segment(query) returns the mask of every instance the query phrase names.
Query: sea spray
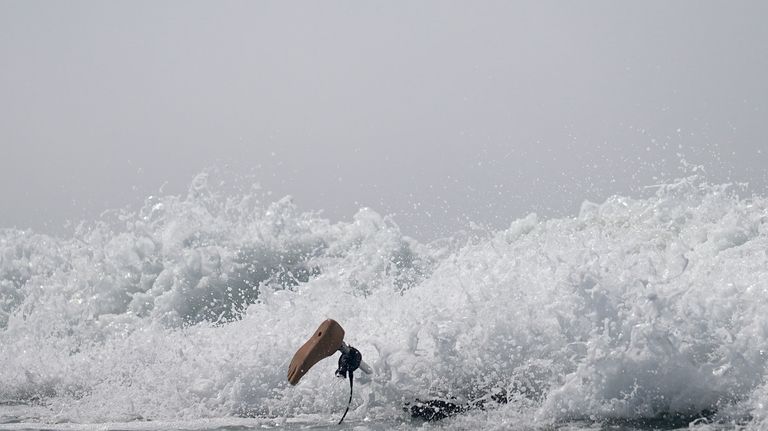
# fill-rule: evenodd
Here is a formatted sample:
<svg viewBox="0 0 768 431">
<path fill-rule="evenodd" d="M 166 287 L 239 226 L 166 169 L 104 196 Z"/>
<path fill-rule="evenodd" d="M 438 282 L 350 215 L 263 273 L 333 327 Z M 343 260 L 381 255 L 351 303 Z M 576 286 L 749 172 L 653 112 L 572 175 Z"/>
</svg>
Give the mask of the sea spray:
<svg viewBox="0 0 768 431">
<path fill-rule="evenodd" d="M 765 422 L 768 396 L 763 382 L 768 348 L 768 202 L 764 197 L 741 198 L 726 185 L 710 185 L 697 176 L 660 186 L 654 195 L 642 198 L 614 196 L 599 204 L 585 202 L 577 216 L 546 220 L 532 214 L 515 221 L 506 230 L 464 233 L 425 245 L 402 235 L 393 220 L 363 208 L 348 221 L 333 223 L 314 213 L 302 212 L 289 197 L 264 205 L 252 193 L 234 194 L 219 192 L 204 174 L 194 180 L 186 196 L 150 197 L 141 209 L 112 213 L 99 222 L 82 226 L 68 239 L 9 229 L 0 231 L 0 399 L 40 406 L 31 420 L 93 422 L 145 420 L 182 420 L 234 416 L 283 418 L 314 414 L 335 417 L 348 389 L 333 376 L 334 361 L 321 362 L 294 388 L 286 383 L 287 360 L 317 324 L 328 316 L 338 320 L 376 373 L 359 378 L 350 415 L 382 421 L 404 418 L 403 404 L 419 397 L 472 400 L 504 389 L 509 403 L 454 419 L 454 426 L 528 425 L 707 416 L 701 421 L 746 422 L 758 430 Z"/>
</svg>

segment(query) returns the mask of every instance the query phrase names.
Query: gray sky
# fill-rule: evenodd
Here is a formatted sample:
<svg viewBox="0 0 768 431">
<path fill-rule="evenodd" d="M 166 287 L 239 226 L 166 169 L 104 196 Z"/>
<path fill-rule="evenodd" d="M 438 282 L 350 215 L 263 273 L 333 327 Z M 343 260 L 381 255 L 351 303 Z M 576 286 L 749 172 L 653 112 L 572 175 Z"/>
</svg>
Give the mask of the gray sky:
<svg viewBox="0 0 768 431">
<path fill-rule="evenodd" d="M 712 181 L 749 181 L 756 193 L 764 194 L 768 157 L 768 1 L 510 2 L 366 2 L 18 1 L 0 0 L 0 226 L 59 233 L 65 220 L 94 219 L 102 210 L 137 204 L 165 184 L 164 193 L 183 193 L 193 176 L 207 166 L 219 166 L 235 175 L 251 174 L 277 197 L 291 193 L 303 209 L 322 209 L 332 220 L 349 218 L 362 205 L 393 215 L 405 232 L 424 240 L 465 227 L 468 221 L 500 227 L 533 210 L 544 216 L 574 214 L 584 199 L 599 201 L 614 193 L 638 195 L 641 187 L 679 176 L 679 159 L 704 164 Z"/>
</svg>

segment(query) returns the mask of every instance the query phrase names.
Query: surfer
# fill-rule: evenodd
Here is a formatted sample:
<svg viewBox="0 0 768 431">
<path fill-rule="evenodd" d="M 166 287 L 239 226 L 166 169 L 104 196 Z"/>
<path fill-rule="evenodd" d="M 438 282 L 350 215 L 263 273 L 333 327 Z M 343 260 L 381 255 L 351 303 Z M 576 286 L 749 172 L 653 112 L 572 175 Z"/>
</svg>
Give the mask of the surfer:
<svg viewBox="0 0 768 431">
<path fill-rule="evenodd" d="M 338 363 L 337 376 L 343 378 L 349 377 L 350 385 L 350 395 L 347 407 L 339 423 L 343 421 L 351 405 L 353 385 L 353 374 L 358 368 L 367 374 L 371 374 L 372 370 L 362 359 L 362 355 L 358 350 L 344 342 L 345 331 L 338 322 L 332 319 L 326 319 L 317 329 L 314 333 L 295 353 L 290 363 L 287 376 L 290 385 L 296 385 L 309 369 L 321 360 L 333 355 L 337 351 L 341 353 Z M 424 401 L 417 399 L 412 403 L 406 404 L 405 409 L 410 412 L 412 417 L 429 421 L 441 419 L 473 409 L 483 409 L 486 403 L 485 399 L 475 401 L 463 404 L 459 404 L 451 400 L 436 399 Z M 500 403 L 507 403 L 506 392 L 502 391 L 491 396 L 491 400 Z"/>
</svg>

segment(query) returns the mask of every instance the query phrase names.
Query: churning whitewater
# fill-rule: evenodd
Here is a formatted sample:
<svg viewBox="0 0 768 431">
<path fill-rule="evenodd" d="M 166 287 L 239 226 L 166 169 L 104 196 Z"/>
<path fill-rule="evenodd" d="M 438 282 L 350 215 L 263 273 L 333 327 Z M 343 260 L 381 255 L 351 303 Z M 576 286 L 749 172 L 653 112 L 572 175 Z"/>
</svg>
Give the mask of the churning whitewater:
<svg viewBox="0 0 768 431">
<path fill-rule="evenodd" d="M 384 423 L 399 427 L 423 426 L 405 413 L 403 405 L 417 398 L 471 400 L 505 389 L 509 401 L 445 420 L 448 428 L 527 428 L 685 418 L 704 428 L 738 423 L 757 430 L 768 426 L 768 385 L 764 384 L 768 346 L 768 200 L 763 197 L 741 198 L 727 186 L 709 184 L 696 176 L 662 186 L 646 198 L 612 197 L 602 204 L 584 203 L 578 216 L 544 220 L 531 213 L 501 231 L 474 229 L 426 244 L 404 236 L 391 219 L 364 208 L 349 221 L 333 223 L 314 213 L 300 211 L 288 197 L 265 205 L 255 193 L 225 193 L 208 184 L 206 173 L 194 179 L 186 196 L 150 197 L 138 211 L 122 211 L 78 228 L 70 239 L 11 229 L 0 232 L 0 422 L 30 424 L 159 421 L 190 423 L 215 417 L 288 424 L 300 417 L 328 425 L 339 418 L 348 397 L 348 384 L 334 376 L 335 358 L 320 362 L 293 388 L 285 378 L 291 355 L 326 317 L 334 318 L 346 328 L 345 340 L 359 348 L 374 374 L 358 374 L 348 422 L 359 425 Z"/>
</svg>

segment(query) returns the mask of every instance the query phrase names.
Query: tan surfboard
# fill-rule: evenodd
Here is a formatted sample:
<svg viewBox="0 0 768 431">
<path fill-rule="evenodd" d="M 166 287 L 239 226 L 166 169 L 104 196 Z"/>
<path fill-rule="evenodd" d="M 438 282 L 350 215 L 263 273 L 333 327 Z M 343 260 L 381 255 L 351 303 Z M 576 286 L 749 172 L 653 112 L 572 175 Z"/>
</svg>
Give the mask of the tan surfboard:
<svg viewBox="0 0 768 431">
<path fill-rule="evenodd" d="M 332 319 L 326 319 L 318 328 L 309 340 L 302 345 L 294 355 L 289 366 L 288 375 L 288 380 L 291 385 L 296 385 L 312 366 L 321 360 L 332 355 L 342 347 L 345 332 L 339 323 Z"/>
</svg>

